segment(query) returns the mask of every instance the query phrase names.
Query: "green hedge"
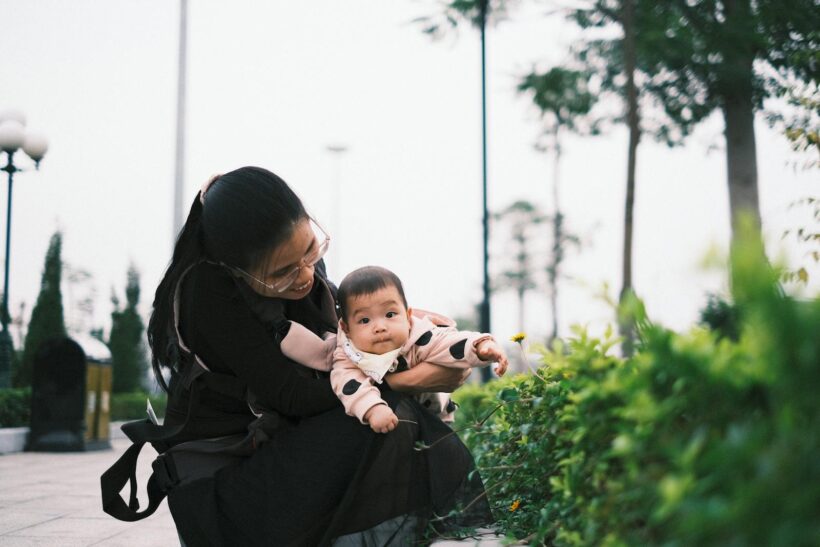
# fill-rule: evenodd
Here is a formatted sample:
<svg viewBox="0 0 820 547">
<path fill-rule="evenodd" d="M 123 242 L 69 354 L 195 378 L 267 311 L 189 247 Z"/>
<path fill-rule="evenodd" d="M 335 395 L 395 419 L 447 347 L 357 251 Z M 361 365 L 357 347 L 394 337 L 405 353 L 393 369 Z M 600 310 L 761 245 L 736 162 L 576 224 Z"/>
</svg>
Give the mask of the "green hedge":
<svg viewBox="0 0 820 547">
<path fill-rule="evenodd" d="M 614 356 L 612 348 L 618 341 L 609 333 L 599 340 L 578 329 L 567 346 L 544 352 L 538 374 L 522 376 L 458 394 L 463 408 L 472 414 L 467 423 L 496 409 L 491 418 L 479 428 L 474 426 L 460 432 L 476 457 L 501 529 L 509 536 L 537 545 L 762 545 L 785 546 L 818 545 L 820 525 L 820 299 L 803 303 L 781 295 L 776 276 L 754 248 L 740 251 L 733 262 L 733 298 L 740 310 L 738 340 L 701 327 L 680 335 L 649 322 L 639 302 L 633 303 L 640 334 L 639 350 L 630 360 Z"/>
<path fill-rule="evenodd" d="M 28 386 L 24 388 L 12 388 L 0 389 L 0 427 L 19 427 L 28 426 L 30 414 L 31 394 L 31 390 Z"/>
<path fill-rule="evenodd" d="M 166 402 L 167 398 L 164 394 L 160 395 L 150 394 L 143 392 L 135 392 L 131 393 L 122 393 L 112 394 L 111 403 L 111 421 L 121 421 L 141 419 L 146 417 L 146 399 L 150 399 L 153 408 L 158 418 L 162 419 L 165 412 Z"/>
<path fill-rule="evenodd" d="M 146 398 L 150 398 L 153 407 L 158 417 L 162 418 L 165 412 L 166 400 L 166 395 L 150 395 L 144 392 L 111 394 L 111 421 L 133 420 L 146 417 Z M 31 387 L 0 390 L 0 427 L 20 427 L 29 425 L 31 393 Z"/>
</svg>

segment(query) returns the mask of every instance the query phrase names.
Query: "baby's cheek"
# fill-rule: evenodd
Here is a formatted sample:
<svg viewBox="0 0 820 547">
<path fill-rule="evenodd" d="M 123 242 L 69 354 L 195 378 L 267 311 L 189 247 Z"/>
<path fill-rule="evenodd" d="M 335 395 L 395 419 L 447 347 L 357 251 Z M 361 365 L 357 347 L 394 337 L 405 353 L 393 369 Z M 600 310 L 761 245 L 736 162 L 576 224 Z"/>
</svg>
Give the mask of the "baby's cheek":
<svg viewBox="0 0 820 547">
<path fill-rule="evenodd" d="M 350 332 L 348 333 L 348 337 L 353 344 L 358 348 L 362 348 L 362 346 L 366 345 L 367 341 L 363 333 L 360 328 L 351 328 Z"/>
</svg>

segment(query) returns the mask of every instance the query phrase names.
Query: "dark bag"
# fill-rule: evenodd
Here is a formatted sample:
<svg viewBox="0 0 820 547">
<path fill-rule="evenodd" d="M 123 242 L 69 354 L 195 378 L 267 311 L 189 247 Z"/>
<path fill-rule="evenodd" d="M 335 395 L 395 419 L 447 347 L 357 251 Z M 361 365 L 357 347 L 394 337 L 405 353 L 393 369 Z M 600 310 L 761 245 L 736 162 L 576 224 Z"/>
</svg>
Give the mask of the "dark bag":
<svg viewBox="0 0 820 547">
<path fill-rule="evenodd" d="M 200 478 L 211 476 L 220 468 L 237 462 L 253 453 L 258 446 L 268 439 L 272 429 L 279 427 L 279 416 L 265 414 L 249 425 L 247 433 L 176 443 L 176 439 L 182 437 L 198 403 L 199 390 L 204 386 L 244 399 L 247 390 L 236 377 L 209 372 L 193 362 L 186 380 L 190 391 L 189 405 L 185 422 L 177 426 L 165 426 L 156 424 L 148 419 L 124 423 L 121 429 L 134 444 L 101 476 L 101 485 L 103 510 L 117 519 L 127 521 L 137 521 L 152 515 L 171 489 Z M 159 454 L 152 464 L 153 472 L 147 482 L 148 505 L 144 511 L 138 511 L 136 470 L 138 456 L 146 442 L 150 443 Z M 130 482 L 130 496 L 127 504 L 119 493 Z"/>
</svg>

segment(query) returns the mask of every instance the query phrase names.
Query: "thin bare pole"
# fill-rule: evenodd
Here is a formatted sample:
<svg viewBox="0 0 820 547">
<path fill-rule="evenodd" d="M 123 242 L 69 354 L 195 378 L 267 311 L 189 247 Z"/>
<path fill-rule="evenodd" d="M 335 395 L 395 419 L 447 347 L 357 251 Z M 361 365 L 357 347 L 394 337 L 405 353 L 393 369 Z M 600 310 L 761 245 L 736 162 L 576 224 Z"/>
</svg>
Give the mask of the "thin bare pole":
<svg viewBox="0 0 820 547">
<path fill-rule="evenodd" d="M 482 257 L 483 269 L 482 298 L 480 318 L 480 328 L 482 332 L 491 332 L 490 283 L 488 267 L 489 259 L 488 247 L 489 235 L 489 218 L 487 192 L 487 123 L 486 100 L 486 51 L 485 40 L 487 16 L 487 0 L 481 0 L 480 27 L 481 67 L 481 94 L 482 138 L 482 215 L 483 237 L 483 253 Z M 485 367 L 482 371 L 482 380 L 486 381 L 491 378 L 489 368 Z"/>
<path fill-rule="evenodd" d="M 348 147 L 343 144 L 333 144 L 326 146 L 326 150 L 334 157 L 334 173 L 332 185 L 333 214 L 332 239 L 336 242 L 332 254 L 332 262 L 329 268 L 329 276 L 334 279 L 337 283 L 341 281 L 341 248 L 339 244 L 341 241 L 341 219 L 342 207 L 341 202 L 342 198 L 341 191 L 341 161 L 342 155 L 348 151 Z"/>
<path fill-rule="evenodd" d="M 174 243 L 182 227 L 185 151 L 185 125 L 186 103 L 187 43 L 187 0 L 180 0 L 179 52 L 178 57 L 178 86 L 177 105 L 176 148 L 174 189 L 173 212 L 173 225 L 172 244 Z"/>
</svg>

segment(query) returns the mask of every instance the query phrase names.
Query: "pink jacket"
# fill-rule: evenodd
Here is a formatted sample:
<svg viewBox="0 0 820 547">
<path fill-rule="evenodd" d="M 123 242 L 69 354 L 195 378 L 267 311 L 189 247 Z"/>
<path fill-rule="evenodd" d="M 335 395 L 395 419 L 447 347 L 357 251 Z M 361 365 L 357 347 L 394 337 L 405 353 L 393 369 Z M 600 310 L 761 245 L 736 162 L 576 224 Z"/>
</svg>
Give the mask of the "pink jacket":
<svg viewBox="0 0 820 547">
<path fill-rule="evenodd" d="M 420 363 L 427 362 L 443 366 L 462 368 L 485 366 L 490 363 L 480 360 L 474 351 L 478 343 L 491 337 L 491 335 L 458 330 L 453 326 L 437 326 L 429 315 L 422 318 L 414 316 L 411 320 L 410 336 L 401 349 L 393 366 L 399 371 L 411 368 Z M 331 377 L 331 384 L 336 394 L 343 404 L 348 415 L 357 417 L 362 423 L 366 423 L 364 417 L 368 410 L 377 404 L 386 404 L 382 399 L 373 379 L 364 373 L 348 356 L 342 347 L 347 340 L 343 331 L 339 329 Z M 444 421 L 451 421 L 452 408 L 448 394 L 432 394 L 432 397 L 424 397 L 419 401 L 431 411 L 440 415 Z"/>
<path fill-rule="evenodd" d="M 331 385 L 344 406 L 347 413 L 365 423 L 364 416 L 373 405 L 384 404 L 374 380 L 367 375 L 348 357 L 343 348 L 347 339 L 340 325 L 338 337 L 327 332 L 323 339 L 299 324 L 291 321 L 290 328 L 279 345 L 287 357 L 301 364 L 317 370 L 331 371 Z M 443 366 L 463 368 L 486 366 L 489 362 L 480 361 L 475 352 L 476 345 L 492 335 L 457 330 L 452 320 L 434 313 L 413 308 L 410 336 L 400 351 L 392 370 L 406 370 L 423 361 Z M 455 406 L 451 402 L 448 393 L 426 393 L 417 396 L 420 403 L 446 422 L 452 422 Z"/>
</svg>

